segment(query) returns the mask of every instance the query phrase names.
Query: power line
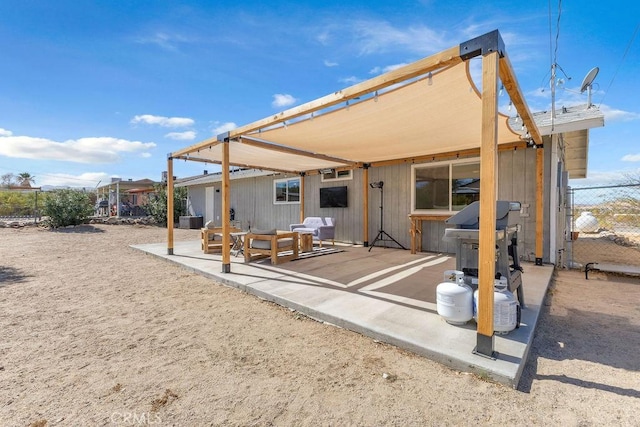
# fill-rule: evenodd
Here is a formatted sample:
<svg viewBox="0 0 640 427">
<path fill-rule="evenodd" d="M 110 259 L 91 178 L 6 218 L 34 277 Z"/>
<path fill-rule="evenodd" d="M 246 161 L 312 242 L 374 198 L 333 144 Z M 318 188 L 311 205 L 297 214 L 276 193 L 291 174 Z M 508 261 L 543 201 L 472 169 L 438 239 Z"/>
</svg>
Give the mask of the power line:
<svg viewBox="0 0 640 427">
<path fill-rule="evenodd" d="M 556 97 L 555 92 L 556 80 L 556 68 L 560 68 L 564 74 L 564 72 L 557 62 L 559 40 L 560 34 L 560 26 L 562 11 L 562 0 L 558 0 L 558 12 L 556 24 L 555 47 L 554 45 L 552 33 L 553 30 L 552 25 L 552 15 L 551 0 L 549 0 L 549 36 L 550 50 L 551 72 L 550 86 L 551 92 L 551 128 L 554 129 L 555 113 L 555 99 Z"/>
<path fill-rule="evenodd" d="M 625 50 L 622 58 L 605 92 L 598 106 L 600 108 L 614 81 L 621 67 L 625 60 L 627 55 L 640 28 L 640 23 L 638 23 Z"/>
</svg>

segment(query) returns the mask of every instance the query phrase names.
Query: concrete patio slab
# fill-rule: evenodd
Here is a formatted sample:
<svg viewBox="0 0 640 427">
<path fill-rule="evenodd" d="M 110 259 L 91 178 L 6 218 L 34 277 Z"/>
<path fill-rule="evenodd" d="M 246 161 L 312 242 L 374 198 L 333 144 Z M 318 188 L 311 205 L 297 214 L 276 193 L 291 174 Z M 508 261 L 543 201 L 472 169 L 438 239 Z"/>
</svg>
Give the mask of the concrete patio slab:
<svg viewBox="0 0 640 427">
<path fill-rule="evenodd" d="M 131 247 L 176 263 L 190 270 L 219 282 L 295 310 L 315 319 L 342 327 L 419 354 L 461 371 L 471 372 L 516 388 L 525 365 L 544 298 L 553 273 L 553 266 L 537 266 L 525 262 L 523 276 L 525 303 L 520 327 L 506 335 L 495 335 L 494 347 L 498 357 L 494 360 L 473 354 L 476 343 L 476 323 L 471 321 L 461 327 L 448 324 L 436 313 L 436 287 L 442 280 L 444 270 L 455 269 L 455 259 L 449 254 L 420 253 L 412 255 L 409 251 L 375 247 L 369 252 L 367 247 L 337 246 L 342 252 L 293 261 L 274 266 L 266 260 L 245 264 L 242 257 L 231 257 L 231 273 L 222 273 L 221 255 L 215 254 L 204 254 L 200 248 L 200 240 L 174 242 L 174 255 L 167 255 L 166 243 L 135 245 Z"/>
</svg>

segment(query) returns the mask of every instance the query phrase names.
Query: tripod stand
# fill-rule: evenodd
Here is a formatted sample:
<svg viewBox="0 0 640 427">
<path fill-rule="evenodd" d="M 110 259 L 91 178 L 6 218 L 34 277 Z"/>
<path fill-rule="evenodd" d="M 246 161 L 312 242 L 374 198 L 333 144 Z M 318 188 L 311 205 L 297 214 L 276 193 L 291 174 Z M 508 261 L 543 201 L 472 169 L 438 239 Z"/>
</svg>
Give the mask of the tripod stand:
<svg viewBox="0 0 640 427">
<path fill-rule="evenodd" d="M 383 188 L 384 182 L 380 181 L 378 182 L 370 183 L 370 188 L 379 188 L 381 192 L 380 201 L 380 226 L 379 231 L 377 235 L 371 244 L 369 248 L 369 253 L 378 240 L 379 241 L 383 242 L 383 246 L 383 247 L 387 247 L 384 242 L 389 241 L 393 242 L 401 248 L 406 250 L 406 248 L 386 232 L 384 231 L 383 222 L 383 210 L 384 200 L 383 196 L 384 192 Z"/>
</svg>

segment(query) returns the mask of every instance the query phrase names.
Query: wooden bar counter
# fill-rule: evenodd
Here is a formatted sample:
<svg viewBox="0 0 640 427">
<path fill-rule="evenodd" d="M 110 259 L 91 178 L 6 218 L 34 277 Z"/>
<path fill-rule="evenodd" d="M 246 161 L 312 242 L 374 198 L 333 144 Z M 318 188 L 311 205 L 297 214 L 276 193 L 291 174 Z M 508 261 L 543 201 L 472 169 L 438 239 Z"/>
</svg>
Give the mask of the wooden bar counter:
<svg viewBox="0 0 640 427">
<path fill-rule="evenodd" d="M 411 253 L 414 254 L 422 251 L 422 221 L 443 221 L 451 217 L 451 214 L 409 214 L 411 225 L 410 231 L 411 243 Z"/>
</svg>

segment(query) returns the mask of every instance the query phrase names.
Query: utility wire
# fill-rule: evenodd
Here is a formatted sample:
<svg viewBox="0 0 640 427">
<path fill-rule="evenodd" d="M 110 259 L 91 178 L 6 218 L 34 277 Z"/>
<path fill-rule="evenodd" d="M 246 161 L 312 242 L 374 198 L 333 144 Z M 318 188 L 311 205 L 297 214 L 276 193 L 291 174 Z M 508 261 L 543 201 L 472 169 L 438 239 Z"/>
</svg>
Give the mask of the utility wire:
<svg viewBox="0 0 640 427">
<path fill-rule="evenodd" d="M 625 50 L 622 58 L 605 92 L 598 106 L 600 108 L 614 81 L 621 67 L 624 62 L 629 51 L 640 28 L 640 23 L 638 23 L 630 40 Z"/>
<path fill-rule="evenodd" d="M 551 90 L 551 128 L 553 132 L 555 122 L 555 100 L 556 72 L 556 68 L 559 67 L 557 63 L 558 50 L 560 31 L 560 24 L 562 12 L 562 0 L 558 0 L 558 12 L 556 24 L 555 47 L 553 40 L 552 15 L 551 0 L 549 0 L 549 34 L 551 70 L 550 88 Z M 564 74 L 564 70 L 560 67 L 560 68 Z"/>
</svg>

